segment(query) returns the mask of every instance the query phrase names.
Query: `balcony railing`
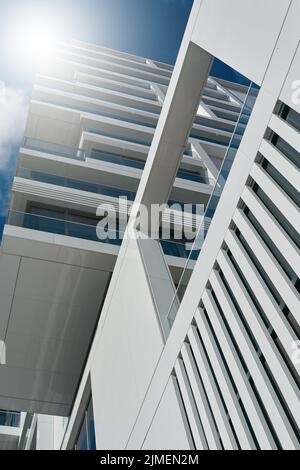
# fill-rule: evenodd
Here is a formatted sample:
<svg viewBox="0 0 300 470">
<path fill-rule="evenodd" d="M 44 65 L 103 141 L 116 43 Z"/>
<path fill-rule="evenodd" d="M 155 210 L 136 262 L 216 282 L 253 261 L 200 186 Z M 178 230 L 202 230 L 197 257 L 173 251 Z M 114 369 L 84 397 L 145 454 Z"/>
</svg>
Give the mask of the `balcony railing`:
<svg viewBox="0 0 300 470">
<path fill-rule="evenodd" d="M 98 159 L 96 160 L 106 161 L 114 164 L 118 164 L 135 168 L 143 169 L 145 165 L 145 162 L 133 158 L 104 153 L 96 150 L 92 150 L 89 156 L 91 158 Z M 207 176 L 191 171 L 179 170 L 177 174 L 178 178 L 186 179 L 192 181 L 198 182 L 204 184 L 211 184 L 212 182 Z"/>
<path fill-rule="evenodd" d="M 133 201 L 135 197 L 135 192 L 111 186 L 105 185 L 101 185 L 81 180 L 77 180 L 29 169 L 22 167 L 18 171 L 17 176 L 20 177 L 45 183 L 50 184 L 71 188 L 75 189 L 104 195 L 117 198 L 126 196 L 128 200 Z"/>
<path fill-rule="evenodd" d="M 8 224 L 11 225 L 44 232 L 67 236 L 116 245 L 120 246 L 124 236 L 124 232 L 117 230 L 107 230 L 107 237 L 103 239 L 100 239 L 97 234 L 96 225 L 90 225 L 58 218 L 52 218 L 47 216 L 10 210 L 8 217 Z M 185 248 L 184 242 L 180 240 L 162 239 L 160 242 L 165 254 L 168 255 L 184 258 L 188 258 L 191 252 Z"/>
<path fill-rule="evenodd" d="M 160 241 L 164 254 L 167 255 L 188 259 L 188 258 L 192 259 L 196 259 L 197 258 L 193 258 L 194 254 L 194 253 L 187 249 L 184 242 L 180 240 L 174 241 L 176 240 L 171 240 L 161 239 Z"/>
<path fill-rule="evenodd" d="M 117 155 L 107 153 L 96 150 L 91 150 L 88 156 L 90 158 L 107 162 L 120 165 L 126 166 L 134 168 L 143 169 L 145 165 L 144 161 L 128 157 Z"/>
<path fill-rule="evenodd" d="M 9 225 L 17 226 L 30 229 L 35 230 L 78 238 L 105 243 L 120 245 L 122 241 L 120 232 L 108 230 L 108 238 L 99 241 L 96 230 L 96 225 L 91 225 L 72 221 L 61 218 L 56 218 L 24 212 L 14 211 L 9 211 L 8 222 Z"/>
<path fill-rule="evenodd" d="M 21 413 L 19 412 L 12 411 L 0 410 L 0 426 L 19 427 L 20 425 L 20 419 Z"/>
<path fill-rule="evenodd" d="M 116 198 L 123 197 L 127 197 L 128 201 L 134 201 L 136 192 L 123 189 L 116 187 L 105 185 L 101 185 L 81 180 L 77 180 L 34 170 L 28 168 L 20 167 L 17 173 L 17 177 L 19 177 L 44 183 L 77 189 L 83 191 L 99 194 Z M 181 210 L 188 210 L 194 214 L 196 214 L 196 205 L 193 203 L 189 209 L 184 202 L 172 200 L 168 200 L 168 205 L 171 206 L 176 204 L 180 206 Z"/>
<path fill-rule="evenodd" d="M 169 325 L 172 325 L 177 313 L 181 299 L 182 299 L 189 281 L 193 268 L 194 263 L 189 262 L 197 260 L 200 253 L 199 246 L 201 246 L 208 232 L 210 223 L 214 215 L 216 210 L 235 157 L 240 141 L 240 134 L 244 134 L 245 128 L 244 123 L 247 124 L 251 114 L 249 112 L 254 106 L 259 90 L 259 88 L 254 83 L 250 83 L 237 123 L 225 156 L 215 185 L 205 210 L 204 220 L 198 229 L 198 233 L 195 239 L 195 248 L 191 249 L 189 257 L 178 284 L 176 293 L 170 307 L 167 318 L 168 318 Z M 208 226 L 204 226 L 207 220 L 209 222 Z"/>
<path fill-rule="evenodd" d="M 22 143 L 22 147 L 32 150 L 46 153 L 52 155 L 60 156 L 84 161 L 86 158 L 86 150 L 55 143 L 27 137 L 24 137 Z"/>
<path fill-rule="evenodd" d="M 119 165 L 127 166 L 133 168 L 144 169 L 145 163 L 144 161 L 133 158 L 103 152 L 99 150 L 87 149 L 78 149 L 62 145 L 25 137 L 23 140 L 22 146 L 29 149 L 46 153 L 52 155 L 60 156 L 85 161 L 87 157 L 94 159 Z M 214 182 L 205 175 L 196 172 L 180 169 L 178 172 L 177 177 L 191 181 L 194 181 L 199 183 L 212 185 Z"/>
</svg>

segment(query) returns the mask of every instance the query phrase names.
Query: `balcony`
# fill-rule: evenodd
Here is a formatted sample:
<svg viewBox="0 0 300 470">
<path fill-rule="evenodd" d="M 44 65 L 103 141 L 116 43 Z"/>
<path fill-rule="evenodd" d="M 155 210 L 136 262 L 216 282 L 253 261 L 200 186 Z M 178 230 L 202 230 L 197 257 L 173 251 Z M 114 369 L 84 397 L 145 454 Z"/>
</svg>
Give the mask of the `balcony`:
<svg viewBox="0 0 300 470">
<path fill-rule="evenodd" d="M 85 161 L 86 157 L 86 152 L 85 150 L 51 142 L 47 142 L 42 140 L 26 137 L 24 137 L 21 146 L 27 149 L 35 151 L 42 152 L 47 154 L 59 156 Z"/>
<path fill-rule="evenodd" d="M 115 164 L 127 166 L 134 168 L 144 169 L 145 162 L 133 158 L 104 153 L 96 150 L 91 150 L 89 157 L 92 158 L 103 161 L 106 161 Z M 213 181 L 206 176 L 201 174 L 196 171 L 190 171 L 182 169 L 177 172 L 177 178 L 186 179 L 184 180 L 194 181 L 203 184 L 212 184 Z"/>
<path fill-rule="evenodd" d="M 16 450 L 18 446 L 19 439 L 21 434 L 21 429 L 20 425 L 21 419 L 21 413 L 12 411 L 0 410 L 0 450 Z"/>
<path fill-rule="evenodd" d="M 106 240 L 98 241 L 95 224 L 86 224 L 34 214 L 11 211 L 4 233 L 0 256 L 1 339 L 6 343 L 6 364 L 0 367 L 0 408 L 12 407 L 31 413 L 37 413 L 67 416 L 70 411 L 105 297 L 116 258 L 122 240 L 119 233 L 112 233 Z M 188 255 L 181 240 L 163 240 L 161 243 L 174 278 L 179 279 L 179 275 Z M 12 424 L 18 418 L 2 415 L 3 422 Z"/>
<path fill-rule="evenodd" d="M 79 149 L 56 144 L 26 137 L 23 140 L 22 147 L 27 149 L 63 157 L 84 161 L 88 158 L 105 162 L 111 163 L 115 165 L 120 165 L 143 170 L 145 166 L 145 161 L 136 158 L 115 154 L 94 149 Z M 193 171 L 184 169 L 180 169 L 177 174 L 177 178 L 207 185 L 212 186 L 215 182 L 205 174 L 204 175 L 202 169 L 195 168 Z M 67 181 L 64 185 L 68 185 Z M 101 192 L 100 187 L 99 190 Z"/>
<path fill-rule="evenodd" d="M 0 410 L 0 426 L 16 427 L 20 427 L 20 423 L 21 413 L 12 411 Z"/>
<path fill-rule="evenodd" d="M 12 226 L 22 227 L 27 229 L 62 235 L 69 237 L 73 237 L 105 244 L 120 246 L 124 236 L 124 232 L 111 230 L 107 230 L 107 237 L 103 239 L 98 238 L 96 227 L 97 222 L 96 218 L 94 224 L 87 224 L 69 221 L 62 218 L 58 218 L 48 217 L 44 215 L 39 215 L 31 213 L 21 212 L 10 210 L 8 218 L 8 224 Z M 166 255 L 184 258 L 188 258 L 191 252 L 185 248 L 185 243 L 183 240 L 165 239 L 161 239 L 160 242 L 163 250 Z"/>
<path fill-rule="evenodd" d="M 108 231 L 108 237 L 103 240 L 99 240 L 96 231 L 96 225 L 97 221 L 95 218 L 95 224 L 87 224 L 65 220 L 62 218 L 56 218 L 30 213 L 14 211 L 9 211 L 8 224 L 14 226 L 50 233 L 56 234 L 88 240 L 117 245 L 119 246 L 122 242 L 122 238 L 120 238 L 120 232 L 112 231 Z"/>
<path fill-rule="evenodd" d="M 119 249 L 114 240 L 110 243 L 100 243 L 95 240 L 95 228 L 79 224 L 11 211 L 5 226 L 0 254 L 0 287 L 1 309 L 0 338 L 6 343 L 6 363 L 0 366 L 0 409 L 12 408 L 30 412 L 65 416 L 69 414 L 101 310 Z M 5 426 L 18 418 L 7 415 L 0 415 Z"/>
<path fill-rule="evenodd" d="M 44 172 L 27 168 L 22 167 L 17 170 L 17 176 L 23 178 L 41 182 L 79 190 L 103 195 L 116 198 L 121 197 L 126 197 L 129 201 L 133 201 L 135 197 L 135 192 L 107 185 L 99 184 L 92 183 L 87 181 L 70 178 L 62 177 L 57 175 Z"/>
</svg>

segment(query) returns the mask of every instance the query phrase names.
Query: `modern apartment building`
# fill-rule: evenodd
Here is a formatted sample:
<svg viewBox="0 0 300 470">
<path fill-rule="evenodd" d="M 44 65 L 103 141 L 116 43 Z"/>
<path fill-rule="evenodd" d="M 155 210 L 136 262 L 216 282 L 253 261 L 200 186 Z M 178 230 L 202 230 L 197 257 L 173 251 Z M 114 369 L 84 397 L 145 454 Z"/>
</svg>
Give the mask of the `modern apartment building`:
<svg viewBox="0 0 300 470">
<path fill-rule="evenodd" d="M 0 251 L 0 335 L 6 358 L 0 368 L 0 409 L 21 411 L 20 420 L 9 421 L 10 412 L 2 412 L 6 430 L 0 426 L 0 444 L 3 448 L 40 449 L 292 449 L 300 448 L 299 335 L 299 239 L 300 64 L 299 31 L 300 3 L 296 0 L 253 0 L 250 12 L 245 0 L 195 0 L 175 66 L 77 41 L 60 45 L 35 81 Z M 159 222 L 160 239 L 152 239 L 138 224 L 139 208 L 168 203 Z M 214 60 L 221 61 L 246 78 L 243 85 L 209 75 Z M 99 218 L 98 207 L 106 204 L 108 220 L 116 220 L 116 229 L 104 240 L 99 240 L 96 228 Z M 181 206 L 188 203 L 202 206 L 200 214 L 191 209 L 184 217 L 185 235 L 197 233 L 194 248 L 187 248 L 186 237 L 176 237 L 181 225 Z M 171 237 L 163 238 L 163 229 L 171 222 Z M 136 237 L 121 235 L 128 232 L 127 219 Z"/>
</svg>

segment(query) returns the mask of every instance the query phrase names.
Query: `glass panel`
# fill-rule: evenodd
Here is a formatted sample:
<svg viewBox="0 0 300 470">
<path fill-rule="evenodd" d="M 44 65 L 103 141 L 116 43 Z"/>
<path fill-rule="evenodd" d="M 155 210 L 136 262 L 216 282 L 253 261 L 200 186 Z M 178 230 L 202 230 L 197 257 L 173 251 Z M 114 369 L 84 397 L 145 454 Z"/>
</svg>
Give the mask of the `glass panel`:
<svg viewBox="0 0 300 470">
<path fill-rule="evenodd" d="M 256 183 L 253 188 L 254 191 L 258 196 L 267 208 L 272 214 L 289 236 L 300 249 L 300 241 L 299 232 L 295 228 L 295 227 L 291 225 L 282 213 L 271 200 Z"/>
<path fill-rule="evenodd" d="M 22 143 L 22 147 L 33 150 L 64 157 L 71 158 L 75 158 L 81 160 L 85 160 L 85 151 L 82 149 L 75 148 L 51 142 L 47 142 L 37 139 L 29 138 L 25 136 Z"/>
<path fill-rule="evenodd" d="M 76 445 L 76 450 L 88 450 L 88 442 L 86 426 L 86 420 L 85 415 L 80 429 Z"/>
<path fill-rule="evenodd" d="M 25 228 L 41 231 L 52 233 L 60 234 L 65 235 L 65 225 L 63 220 L 55 219 L 49 217 L 39 216 L 28 214 L 24 214 L 23 224 L 19 225 Z"/>
<path fill-rule="evenodd" d="M 94 219 L 92 219 L 92 225 L 77 222 L 73 222 L 63 219 L 48 217 L 44 215 L 40 215 L 15 211 L 9 211 L 8 224 L 40 231 L 58 234 L 95 241 L 117 245 L 121 245 L 123 235 L 120 231 L 108 230 L 108 237 L 102 240 L 97 237 L 96 226 Z M 39 209 L 45 212 L 42 208 L 36 208 Z M 81 217 L 81 221 L 85 219 Z"/>
<path fill-rule="evenodd" d="M 72 222 L 76 222 L 79 224 L 83 224 L 92 226 L 96 226 L 100 219 L 92 216 L 93 215 L 90 216 L 86 214 L 82 214 L 71 211 L 68 211 L 67 216 L 67 220 L 71 221 Z"/>
<path fill-rule="evenodd" d="M 27 170 L 27 177 L 33 180 L 44 182 L 49 184 L 60 185 L 64 185 L 64 178 L 63 178 L 59 176 L 49 174 L 37 171 L 33 171 Z M 19 173 L 18 176 L 26 177 L 26 169 L 22 169 Z M 22 176 L 22 170 L 24 170 Z"/>
<path fill-rule="evenodd" d="M 96 232 L 95 227 L 78 223 L 79 224 L 75 223 L 68 222 L 66 225 L 66 229 L 65 234 L 66 235 L 77 238 L 81 238 L 93 241 L 98 241 L 97 233 Z"/>
<path fill-rule="evenodd" d="M 128 134 L 120 132 L 110 132 L 106 132 L 103 130 L 101 130 L 93 128 L 90 128 L 86 130 L 88 131 L 98 135 L 109 137 L 116 139 L 134 143 L 145 146 L 150 147 L 153 136 L 153 134 L 148 136 L 149 137 L 143 136 L 145 137 L 130 137 Z"/>
<path fill-rule="evenodd" d="M 90 153 L 89 157 L 92 158 L 113 163 L 142 169 L 144 168 L 145 162 L 128 157 L 121 156 L 107 153 L 104 153 L 98 150 L 94 149 Z"/>
<path fill-rule="evenodd" d="M 262 161 L 261 165 L 265 170 L 277 183 L 287 194 L 300 208 L 300 194 L 295 187 L 291 184 L 289 182 L 275 167 L 264 158 Z"/>
<path fill-rule="evenodd" d="M 97 184 L 85 181 L 72 179 L 68 178 L 64 178 L 59 176 L 31 170 L 23 167 L 19 168 L 17 176 L 24 178 L 32 179 L 38 181 L 61 186 L 68 187 L 84 191 L 106 195 L 112 197 L 126 196 L 128 200 L 134 200 L 135 196 L 135 192 L 124 189 L 118 189 L 120 188 L 104 185 L 97 185 Z"/>
<path fill-rule="evenodd" d="M 300 153 L 286 142 L 286 141 L 277 135 L 274 132 L 271 138 L 271 143 L 284 155 L 294 164 L 299 168 L 300 168 Z"/>
<path fill-rule="evenodd" d="M 75 237 L 103 243 L 107 243 L 120 246 L 122 242 L 123 230 L 108 230 L 108 237 L 102 240 L 97 237 L 96 227 L 100 219 L 88 215 L 80 214 L 71 211 L 68 213 L 58 213 L 55 209 L 31 206 L 32 213 L 24 213 L 16 211 L 10 211 L 8 221 L 10 225 L 18 226 L 35 230 Z M 182 240 L 161 240 L 162 247 L 165 254 L 175 256 L 186 258 L 190 257 L 194 261 L 199 253 L 195 250 L 191 253 L 185 247 L 185 242 Z M 56 215 L 61 218 L 50 217 L 50 215 Z"/>
<path fill-rule="evenodd" d="M 220 145 L 227 146 L 230 139 L 230 135 L 226 140 L 226 137 L 215 138 L 208 136 L 204 136 L 200 131 L 197 133 L 193 132 L 191 132 L 190 137 L 196 140 L 203 141 L 216 144 L 216 145 Z"/>
<path fill-rule="evenodd" d="M 47 217 L 55 218 L 59 218 L 63 219 L 65 216 L 65 209 L 60 209 L 43 206 L 37 206 L 31 205 L 29 210 L 30 214 L 39 215 Z"/>
<path fill-rule="evenodd" d="M 171 240 L 166 240 L 162 239 L 164 240 L 160 240 L 161 245 L 165 255 L 169 255 L 184 258 L 188 258 L 190 253 L 190 251 L 185 249 L 185 244 L 182 242 L 178 241 L 178 242 Z"/>
<path fill-rule="evenodd" d="M 82 238 L 90 240 L 98 241 L 96 230 L 96 226 L 100 219 L 94 218 L 87 215 L 82 215 L 71 212 L 67 214 L 66 232 L 66 236 L 67 235 L 78 238 Z"/>
<path fill-rule="evenodd" d="M 209 184 L 210 182 L 209 178 L 207 176 L 201 175 L 195 172 L 192 172 L 183 170 L 179 170 L 176 176 L 179 178 L 187 179 L 188 180 L 197 182 L 205 184 Z"/>
<path fill-rule="evenodd" d="M 145 165 L 145 162 L 128 157 L 121 156 L 110 154 L 106 154 L 101 152 L 97 150 L 92 150 L 90 156 L 92 158 L 113 163 L 141 169 L 143 169 Z M 211 182 L 206 176 L 198 174 L 199 173 L 183 170 L 179 170 L 176 177 L 207 184 Z"/>
<path fill-rule="evenodd" d="M 92 192 L 97 193 L 98 191 L 97 185 L 92 183 L 78 180 L 64 178 L 64 185 L 67 187 L 84 191 Z"/>
<path fill-rule="evenodd" d="M 192 272 L 194 264 L 194 260 L 198 258 L 203 240 L 206 236 L 209 229 L 210 222 L 214 214 L 217 207 L 230 170 L 235 156 L 241 140 L 241 136 L 245 130 L 244 122 L 248 122 L 250 116 L 250 112 L 255 102 L 258 93 L 258 89 L 257 85 L 251 83 L 248 90 L 242 109 L 224 159 L 213 191 L 208 202 L 205 212 L 204 224 L 202 222 L 195 240 L 194 247 L 191 251 L 185 267 L 182 274 L 175 296 L 169 311 L 168 318 L 170 325 L 172 325 L 178 310 L 180 300 L 182 299 Z"/>
<path fill-rule="evenodd" d="M 91 397 L 87 410 L 87 424 L 89 439 L 89 450 L 96 450 L 96 443 L 95 432 L 94 419 L 93 408 L 92 399 Z"/>
<path fill-rule="evenodd" d="M 19 427 L 20 423 L 20 412 L 8 411 L 4 410 L 0 410 L 0 426 Z"/>
<path fill-rule="evenodd" d="M 286 120 L 289 124 L 297 130 L 300 131 L 300 113 L 297 112 L 288 106 L 287 105 L 283 105 L 283 107 L 280 116 L 281 114 L 282 119 Z"/>
</svg>

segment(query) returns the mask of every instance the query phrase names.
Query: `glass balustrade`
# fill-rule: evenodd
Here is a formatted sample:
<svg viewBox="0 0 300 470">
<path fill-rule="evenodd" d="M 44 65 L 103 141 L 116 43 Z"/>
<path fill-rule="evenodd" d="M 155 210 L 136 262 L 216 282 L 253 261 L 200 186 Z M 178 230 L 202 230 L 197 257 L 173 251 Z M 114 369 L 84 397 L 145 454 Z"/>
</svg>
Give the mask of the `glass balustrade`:
<svg viewBox="0 0 300 470">
<path fill-rule="evenodd" d="M 25 136 L 23 140 L 21 146 L 28 149 L 54 155 L 59 156 L 81 160 L 85 160 L 86 155 L 85 154 L 86 150 L 71 147 L 64 145 L 51 142 L 47 142 L 42 140 L 30 138 Z"/>
<path fill-rule="evenodd" d="M 216 119 L 200 116 L 196 116 L 195 121 L 194 119 L 194 124 L 200 125 L 206 128 L 208 128 L 208 130 L 213 130 L 214 132 L 223 131 L 227 132 L 231 134 L 233 132 L 234 128 L 234 123 L 232 122 L 227 122 L 225 123 Z"/>
<path fill-rule="evenodd" d="M 19 412 L 12 411 L 0 410 L 0 426 L 19 427 L 20 425 L 20 421 L 21 413 Z"/>
<path fill-rule="evenodd" d="M 42 215 L 35 214 L 27 212 L 9 211 L 8 224 L 11 225 L 44 232 L 67 236 L 116 245 L 120 246 L 124 235 L 124 231 L 107 229 L 107 237 L 104 239 L 98 239 L 96 228 L 98 222 L 95 218 L 95 224 L 91 225 L 67 220 L 63 218 L 54 218 Z M 189 258 L 190 252 L 186 247 L 184 242 L 180 240 L 162 239 L 160 242 L 163 250 L 166 255 L 174 256 L 184 258 Z"/>
<path fill-rule="evenodd" d="M 120 245 L 122 241 L 122 233 L 112 230 L 108 230 L 107 239 L 99 240 L 96 230 L 97 222 L 98 222 L 95 218 L 95 224 L 93 225 L 70 221 L 63 218 L 54 218 L 26 212 L 13 211 L 9 211 L 8 220 L 8 224 L 34 230 L 63 235 L 94 241 L 98 241 L 111 244 Z"/>
<path fill-rule="evenodd" d="M 223 136 L 218 139 L 218 138 L 209 137 L 207 136 L 201 135 L 201 132 L 195 133 L 193 130 L 190 135 L 190 137 L 196 140 L 202 141 L 215 144 L 218 145 L 227 146 L 230 139 L 230 134 L 227 138 Z"/>
<path fill-rule="evenodd" d="M 104 195 L 117 198 L 122 196 L 123 197 L 125 196 L 129 200 L 133 201 L 135 197 L 135 192 L 110 186 L 97 184 L 81 180 L 77 180 L 63 177 L 26 168 L 22 167 L 17 171 L 17 176 L 28 179 L 42 182 L 50 184 L 57 185 L 80 190 Z"/>
<path fill-rule="evenodd" d="M 172 325 L 178 310 L 182 298 L 184 294 L 190 278 L 194 264 L 194 262 L 199 256 L 203 242 L 208 232 L 210 223 L 215 213 L 217 207 L 224 187 L 235 157 L 241 139 L 240 134 L 245 131 L 244 123 L 247 123 L 250 117 L 249 109 L 253 108 L 259 89 L 256 84 L 251 83 L 250 85 L 233 134 L 225 156 L 216 182 L 205 211 L 204 220 L 200 226 L 197 235 L 195 239 L 194 246 L 191 250 L 179 283 L 167 317 L 170 325 Z"/>
<path fill-rule="evenodd" d="M 130 118 L 126 116 L 122 116 L 117 114 L 111 113 L 88 111 L 89 112 L 96 115 L 110 118 L 115 119 L 119 121 L 126 122 L 134 124 L 141 126 L 149 127 L 155 129 L 157 125 L 158 120 L 158 116 L 156 117 L 155 122 L 148 122 L 141 117 L 140 119 L 136 119 Z"/>
<path fill-rule="evenodd" d="M 145 162 L 133 158 L 115 155 L 101 152 L 93 149 L 90 153 L 89 157 L 99 160 L 131 167 L 141 169 L 143 169 L 145 165 Z M 202 175 L 198 173 L 190 171 L 183 170 L 179 170 L 177 174 L 178 178 L 186 179 L 192 181 L 198 182 L 204 184 L 210 184 L 213 182 L 206 175 Z"/>
<path fill-rule="evenodd" d="M 173 256 L 183 258 L 189 258 L 191 254 L 190 250 L 186 248 L 186 246 L 184 242 L 180 240 L 177 241 L 173 240 L 161 239 L 160 241 L 163 251 L 165 255 Z M 191 259 L 193 259 L 194 254 L 192 252 L 192 256 Z"/>
<path fill-rule="evenodd" d="M 96 150 L 91 150 L 88 156 L 91 158 L 103 161 L 112 163 L 131 167 L 141 169 L 143 169 L 145 165 L 145 162 L 143 161 L 128 157 L 112 154 L 106 153 Z"/>
<path fill-rule="evenodd" d="M 130 136 L 127 129 L 124 129 L 124 131 L 116 132 L 109 132 L 102 129 L 98 129 L 91 127 L 85 130 L 88 132 L 93 133 L 93 134 L 111 138 L 122 141 L 131 143 L 145 146 L 150 148 L 154 133 L 151 133 L 151 135 L 145 136 L 146 131 L 139 131 L 145 134 L 141 136 L 135 135 L 137 136 Z M 113 126 L 110 126 L 111 129 L 113 129 Z"/>
<path fill-rule="evenodd" d="M 23 141 L 22 146 L 29 149 L 46 153 L 51 155 L 55 155 L 64 157 L 77 159 L 85 161 L 87 157 L 90 158 L 106 162 L 131 167 L 131 168 L 144 169 L 145 161 L 130 157 L 108 153 L 95 149 L 77 149 L 58 144 L 51 143 L 25 137 Z M 214 184 L 214 180 L 210 179 L 205 175 L 192 171 L 182 169 L 178 171 L 177 177 L 180 178 L 205 184 Z M 79 181 L 77 184 L 78 189 L 80 189 L 81 184 Z M 84 182 L 84 187 L 88 184 Z M 56 185 L 60 183 L 52 183 Z M 185 154 L 183 155 L 187 156 L 189 155 Z M 53 181 L 55 179 L 53 175 Z"/>
<path fill-rule="evenodd" d="M 211 184 L 211 180 L 205 175 L 201 175 L 201 174 L 195 172 L 191 172 L 183 170 L 178 170 L 176 177 L 179 178 L 186 179 L 192 181 L 193 181 L 204 184 Z"/>
</svg>

